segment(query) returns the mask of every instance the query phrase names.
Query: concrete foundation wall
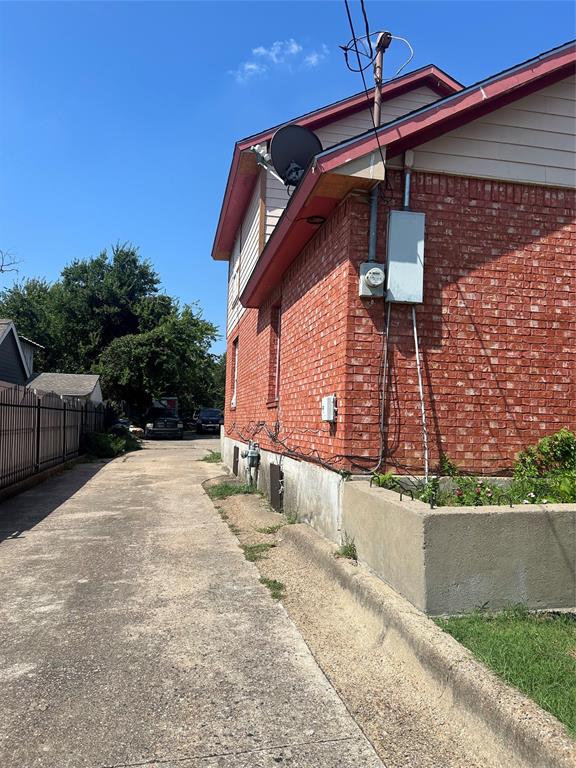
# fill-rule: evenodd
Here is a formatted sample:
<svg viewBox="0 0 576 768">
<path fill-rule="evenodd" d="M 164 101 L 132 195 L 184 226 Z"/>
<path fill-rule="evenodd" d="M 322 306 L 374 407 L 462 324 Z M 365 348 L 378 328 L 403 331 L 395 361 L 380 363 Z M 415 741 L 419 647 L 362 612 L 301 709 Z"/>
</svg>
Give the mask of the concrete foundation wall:
<svg viewBox="0 0 576 768">
<path fill-rule="evenodd" d="M 370 487 L 366 482 L 347 482 L 343 490 L 342 529 L 354 537 L 359 558 L 379 576 L 423 611 L 433 615 L 466 613 L 483 605 L 494 611 L 519 602 L 532 609 L 571 608 L 576 606 L 576 505 L 525 505 L 515 508 L 492 506 L 431 509 L 422 502 L 406 500 L 400 503 L 398 493 Z"/>
<path fill-rule="evenodd" d="M 576 505 L 448 507 L 431 510 L 428 505 L 405 497 L 401 502 L 397 493 L 378 488 L 371 488 L 366 480 L 343 480 L 341 476 L 320 466 L 263 451 L 256 485 L 266 496 L 270 495 L 270 463 L 280 463 L 284 474 L 284 512 L 293 514 L 339 545 L 344 535 L 353 538 L 360 561 L 419 609 L 431 615 L 467 613 L 481 606 L 496 610 L 518 602 L 532 609 L 576 608 Z M 223 461 L 232 468 L 234 445 L 244 451 L 246 444 L 223 435 L 221 439 Z M 245 460 L 239 459 L 239 477 L 247 481 Z"/>
<path fill-rule="evenodd" d="M 491 609 L 499 609 L 511 603 L 521 603 L 532 609 L 576 607 L 576 505 L 543 506 L 460 508 L 434 510 L 425 516 L 424 525 L 426 588 L 426 611 L 434 615 L 444 613 L 461 613 L 486 604 Z"/>
<path fill-rule="evenodd" d="M 393 494 L 386 504 L 374 503 L 374 492 L 367 481 L 354 481 L 345 483 L 343 494 L 342 517 L 342 533 L 354 538 L 359 560 L 414 604 L 423 610 L 426 603 L 426 588 L 424 566 L 424 516 L 416 511 L 407 515 L 404 504 L 397 501 L 399 494 Z"/>
<path fill-rule="evenodd" d="M 342 477 L 337 473 L 306 461 L 300 461 L 262 449 L 256 487 L 266 495 L 270 497 L 270 463 L 280 464 L 284 475 L 284 490 L 283 509 L 285 513 L 297 515 L 298 519 L 309 524 L 323 535 L 336 542 L 340 542 L 341 495 L 344 484 Z M 234 446 L 238 446 L 240 451 L 245 450 L 247 445 L 242 442 L 228 437 L 223 433 L 221 437 L 221 450 L 223 461 L 228 468 L 232 469 Z M 246 460 L 239 459 L 239 477 L 247 481 Z"/>
</svg>

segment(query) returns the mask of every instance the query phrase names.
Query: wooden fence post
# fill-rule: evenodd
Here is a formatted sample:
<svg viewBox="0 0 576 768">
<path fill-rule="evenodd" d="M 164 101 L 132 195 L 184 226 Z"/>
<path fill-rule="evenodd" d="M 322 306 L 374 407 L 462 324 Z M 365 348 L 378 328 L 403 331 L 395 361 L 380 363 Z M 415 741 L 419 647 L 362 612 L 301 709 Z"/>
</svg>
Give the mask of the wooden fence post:
<svg viewBox="0 0 576 768">
<path fill-rule="evenodd" d="M 35 462 L 36 472 L 40 472 L 41 461 L 40 463 L 41 451 L 41 398 L 37 396 L 35 424 L 36 428 L 36 460 Z"/>
<path fill-rule="evenodd" d="M 63 417 L 62 422 L 63 426 L 62 443 L 62 458 L 63 464 L 66 460 L 66 402 L 67 401 L 63 400 Z"/>
</svg>

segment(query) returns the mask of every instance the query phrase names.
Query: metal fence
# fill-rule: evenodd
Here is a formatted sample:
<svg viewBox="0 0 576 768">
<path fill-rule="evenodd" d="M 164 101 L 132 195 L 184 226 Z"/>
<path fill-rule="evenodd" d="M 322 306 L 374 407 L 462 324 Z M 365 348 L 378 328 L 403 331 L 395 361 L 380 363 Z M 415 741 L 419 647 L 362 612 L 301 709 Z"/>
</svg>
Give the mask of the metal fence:
<svg viewBox="0 0 576 768">
<path fill-rule="evenodd" d="M 106 408 L 102 405 L 71 398 L 64 399 L 54 394 L 39 396 L 33 391 L 19 387 L 11 389 L 0 390 L 0 489 L 20 481 L 45 469 L 67 461 L 79 454 L 81 437 L 84 432 L 104 432 Z"/>
</svg>

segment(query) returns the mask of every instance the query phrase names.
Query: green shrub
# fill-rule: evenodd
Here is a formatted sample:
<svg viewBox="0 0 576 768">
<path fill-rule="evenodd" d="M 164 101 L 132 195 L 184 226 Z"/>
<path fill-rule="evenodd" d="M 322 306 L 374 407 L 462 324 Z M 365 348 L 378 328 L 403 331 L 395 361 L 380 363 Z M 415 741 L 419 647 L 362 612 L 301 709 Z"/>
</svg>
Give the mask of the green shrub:
<svg viewBox="0 0 576 768">
<path fill-rule="evenodd" d="M 379 487 L 387 489 L 395 489 L 397 486 L 397 482 L 394 477 L 392 472 L 387 472 L 385 473 L 373 473 L 372 478 L 373 484 Z"/>
<path fill-rule="evenodd" d="M 443 477 L 454 477 L 459 476 L 460 472 L 458 467 L 445 453 L 441 453 L 439 458 L 438 465 L 438 474 Z"/>
<path fill-rule="evenodd" d="M 130 451 L 141 449 L 140 443 L 135 437 L 128 433 L 122 436 L 116 435 L 96 433 L 86 433 L 82 436 L 80 449 L 82 453 L 85 453 L 95 458 L 113 458 Z"/>
<path fill-rule="evenodd" d="M 545 477 L 552 474 L 576 472 L 576 435 L 564 427 L 554 434 L 544 437 L 534 446 L 530 446 L 519 453 L 514 469 L 514 476 L 519 477 Z"/>
</svg>

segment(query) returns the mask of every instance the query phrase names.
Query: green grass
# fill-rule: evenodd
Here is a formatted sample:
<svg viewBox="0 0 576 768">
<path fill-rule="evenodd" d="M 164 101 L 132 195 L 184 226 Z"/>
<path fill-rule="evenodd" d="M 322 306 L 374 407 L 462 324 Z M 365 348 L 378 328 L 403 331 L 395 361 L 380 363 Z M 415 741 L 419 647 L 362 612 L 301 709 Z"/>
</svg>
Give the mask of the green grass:
<svg viewBox="0 0 576 768">
<path fill-rule="evenodd" d="M 345 533 L 342 543 L 336 553 L 335 552 L 336 557 L 346 558 L 352 560 L 357 561 L 357 552 L 355 543 L 354 539 L 350 537 Z"/>
<path fill-rule="evenodd" d="M 270 591 L 272 598 L 276 600 L 280 600 L 283 596 L 285 588 L 285 586 L 283 583 L 273 579 L 269 579 L 265 577 L 261 577 L 260 582 L 267 587 Z"/>
<path fill-rule="evenodd" d="M 221 453 L 210 450 L 209 454 L 201 459 L 203 462 L 212 463 L 218 463 L 222 461 Z"/>
<path fill-rule="evenodd" d="M 254 487 L 247 484 L 236 484 L 224 481 L 223 482 L 206 488 L 206 492 L 211 499 L 222 499 L 233 495 L 246 494 L 251 494 L 257 492 Z"/>
<path fill-rule="evenodd" d="M 285 523 L 282 523 L 273 525 L 265 527 L 256 528 L 256 532 L 264 534 L 270 534 L 268 535 L 274 534 L 283 527 L 284 527 Z"/>
<path fill-rule="evenodd" d="M 436 623 L 455 638 L 508 683 L 516 687 L 561 721 L 576 736 L 576 619 L 575 615 L 546 613 L 540 614 L 530 613 L 522 607 L 515 607 L 496 614 L 491 614 L 480 611 L 466 616 L 436 619 Z"/>
<path fill-rule="evenodd" d="M 263 559 L 270 548 L 274 547 L 276 545 L 269 543 L 258 543 L 256 544 L 244 544 L 242 547 L 245 556 L 248 561 L 253 562 Z"/>
<path fill-rule="evenodd" d="M 288 525 L 292 525 L 298 523 L 298 518 L 296 513 L 291 513 L 286 515 L 286 521 Z"/>
</svg>

